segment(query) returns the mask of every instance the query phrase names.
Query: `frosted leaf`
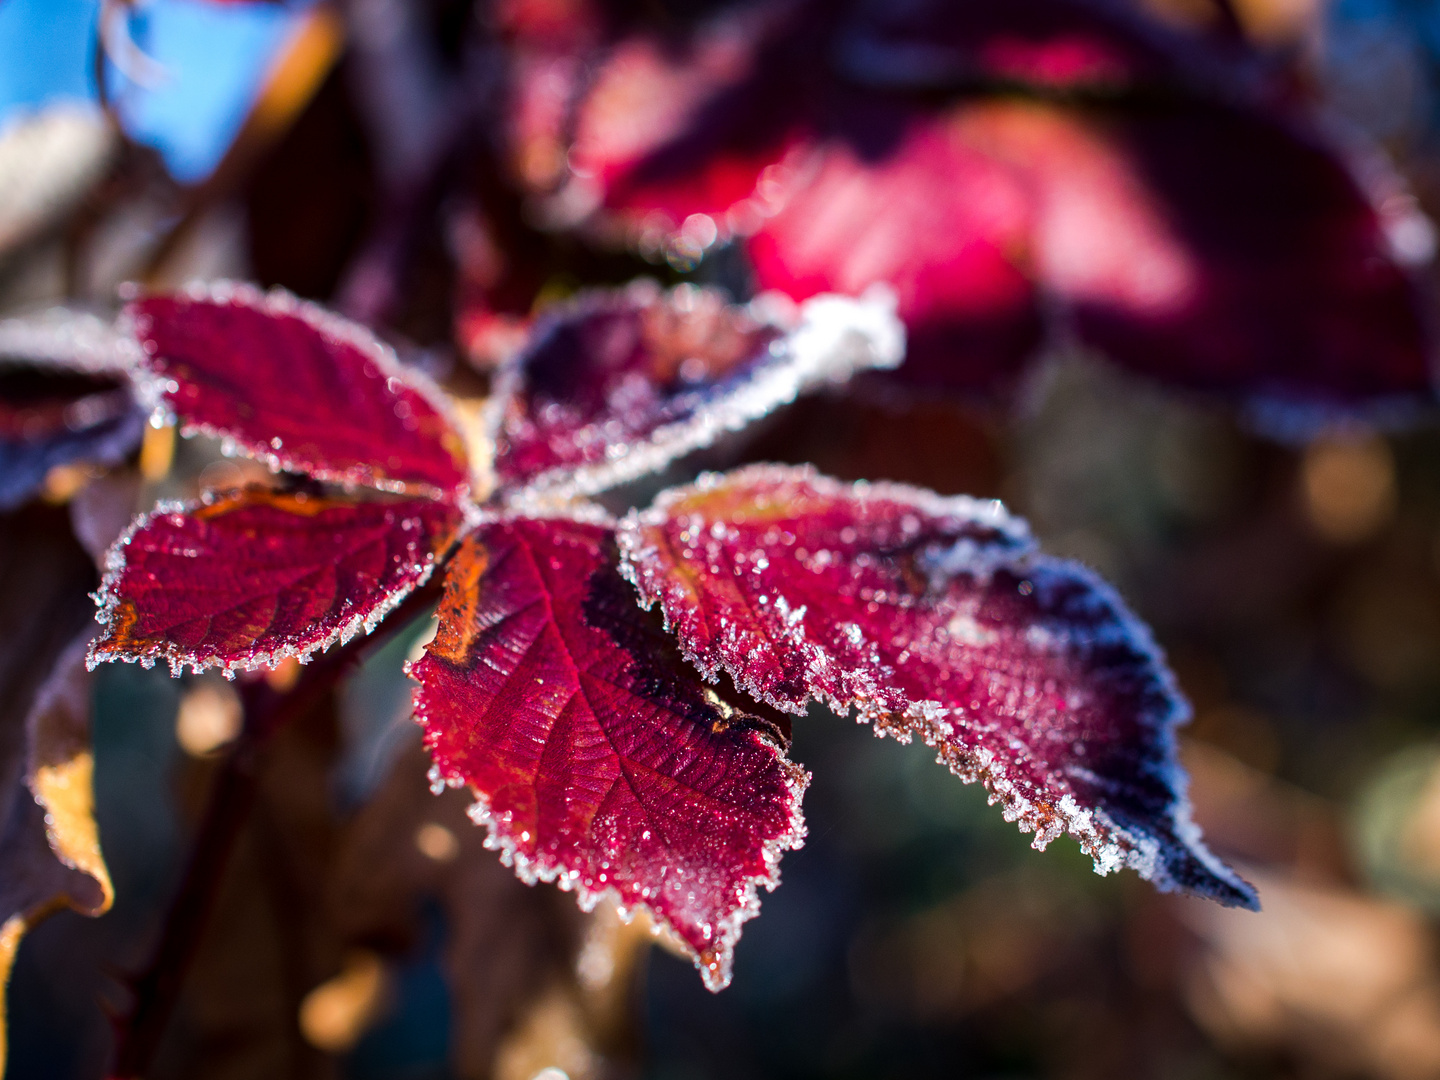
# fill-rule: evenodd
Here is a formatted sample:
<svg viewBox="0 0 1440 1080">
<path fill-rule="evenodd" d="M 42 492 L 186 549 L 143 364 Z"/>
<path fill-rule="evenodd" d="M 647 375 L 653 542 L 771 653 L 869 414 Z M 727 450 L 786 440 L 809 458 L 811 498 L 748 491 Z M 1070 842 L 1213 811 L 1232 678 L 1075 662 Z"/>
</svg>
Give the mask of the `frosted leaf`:
<svg viewBox="0 0 1440 1080">
<path fill-rule="evenodd" d="M 145 353 L 144 365 L 154 390 L 182 420 L 181 434 L 201 433 L 221 439 L 228 450 L 260 459 L 273 468 L 305 473 L 322 480 L 447 499 L 463 498 L 470 485 L 463 442 L 444 395 L 419 373 L 401 366 L 393 351 L 365 329 L 278 289 L 265 293 L 249 285 L 217 281 L 177 293 L 142 297 L 129 305 L 126 314 Z"/>
<path fill-rule="evenodd" d="M 24 726 L 27 747 L 25 783 L 41 812 L 46 840 L 56 860 L 73 873 L 66 901 L 76 910 L 93 916 L 109 908 L 115 892 L 100 847 L 97 825 L 93 815 L 93 754 L 91 744 L 91 706 L 93 685 L 85 663 L 90 634 L 88 629 L 70 643 L 35 696 Z"/>
<path fill-rule="evenodd" d="M 250 489 L 206 497 L 196 504 L 163 504 L 137 520 L 107 553 L 104 580 L 96 596 L 102 632 L 90 648 L 90 664 L 121 659 L 149 666 L 163 658 L 177 676 L 187 663 L 197 672 L 216 665 L 228 672 L 269 668 L 291 655 L 305 662 L 313 653 L 371 630 L 414 589 L 424 584 L 461 527 L 460 511 L 430 500 L 367 501 Z"/>
<path fill-rule="evenodd" d="M 1024 525 L 995 502 L 953 498 L 890 484 L 840 484 L 808 469 L 756 466 L 665 493 L 650 510 L 629 515 L 618 530 L 623 565 L 647 606 L 659 602 L 687 657 L 712 679 L 724 669 L 743 690 L 777 708 L 798 713 L 814 698 L 903 740 L 919 734 L 965 782 L 979 781 L 1041 849 L 1063 831 L 1075 837 L 1101 873 L 1129 865 L 1163 889 L 1188 889 L 1230 904 L 1254 905 L 1254 891 L 1206 850 L 1190 817 L 1172 734 L 1188 712 L 1149 634 L 1108 586 L 1084 567 L 1037 553 Z"/>
<path fill-rule="evenodd" d="M 116 329 L 113 324 L 87 312 L 55 307 L 30 315 L 0 319 L 0 364 L 23 363 L 91 373 L 129 374 L 143 357 L 142 350 L 130 336 Z"/>
<path fill-rule="evenodd" d="M 436 636 L 409 672 L 419 683 L 414 708 L 436 765 L 431 784 L 466 782 L 477 796 L 470 817 L 489 828 L 488 845 L 527 882 L 545 880 L 574 891 L 586 910 L 607 895 L 625 910 L 644 906 L 690 950 L 708 988 L 728 985 L 732 951 L 743 923 L 759 912 L 758 888 L 778 885 L 778 858 L 804 839 L 800 802 L 809 775 L 786 759 L 776 727 L 706 688 L 653 619 L 638 609 L 630 586 L 620 577 L 610 528 L 575 521 L 518 519 L 484 526 L 465 540 L 450 566 Z"/>
<path fill-rule="evenodd" d="M 662 468 L 667 462 L 742 427 L 818 384 L 843 381 L 857 370 L 898 365 L 904 351 L 903 330 L 893 316 L 893 302 L 881 291 L 860 300 L 834 296 L 814 297 L 795 311 L 761 299 L 745 307 L 728 304 L 719 293 L 684 285 L 664 293 L 651 282 L 639 281 L 622 290 L 589 292 L 551 314 L 536 328 L 530 345 L 502 371 L 492 420 L 496 441 L 495 471 L 515 499 L 593 493 Z"/>
</svg>

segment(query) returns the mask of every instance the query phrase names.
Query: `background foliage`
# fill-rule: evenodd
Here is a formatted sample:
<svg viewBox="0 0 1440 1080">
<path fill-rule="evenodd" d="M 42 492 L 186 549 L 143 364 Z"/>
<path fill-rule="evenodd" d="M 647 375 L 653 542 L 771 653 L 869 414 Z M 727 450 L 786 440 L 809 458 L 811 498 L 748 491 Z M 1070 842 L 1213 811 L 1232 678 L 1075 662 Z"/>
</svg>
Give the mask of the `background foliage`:
<svg viewBox="0 0 1440 1080">
<path fill-rule="evenodd" d="M 1397 429 L 1357 423 L 1278 442 L 1231 408 L 1144 381 L 1076 348 L 1051 347 L 1010 408 L 928 399 L 900 409 L 863 394 L 805 399 L 716 456 L 810 463 L 841 479 L 882 478 L 1006 500 L 1052 550 L 1098 568 L 1154 628 L 1196 710 L 1182 749 L 1206 837 L 1261 887 L 1260 916 L 1158 895 L 1132 876 L 1098 879 L 1068 839 L 1043 856 L 917 746 L 881 745 L 848 723 L 796 723 L 794 757 L 810 768 L 809 837 L 738 948 L 736 984 L 712 997 L 682 962 L 611 919 L 584 920 L 554 889 L 526 889 L 482 847 L 457 791 L 430 797 L 400 664 L 426 626 L 396 634 L 343 686 L 285 728 L 249 767 L 254 809 L 238 828 L 215 905 L 146 1076 L 536 1077 L 650 1076 L 1423 1077 L 1440 1075 L 1440 981 L 1433 920 L 1440 911 L 1440 443 L 1430 419 Z M 220 275 L 282 285 L 381 325 L 411 361 L 478 399 L 485 385 L 461 354 L 507 326 L 466 322 L 488 258 L 461 190 L 479 191 L 503 248 L 540 276 L 490 300 L 503 315 L 654 266 L 505 222 L 522 222 L 520 195 L 497 184 L 484 154 L 448 159 L 438 188 L 431 156 L 484 88 L 485 14 L 460 1 L 357 0 L 333 9 L 157 0 L 130 17 L 130 35 L 170 73 L 147 91 L 142 57 L 122 72 L 95 60 L 94 5 L 0 0 L 0 252 L 0 304 L 8 314 L 64 299 L 108 308 L 123 279 L 163 286 Z M 237 719 L 234 691 L 221 680 L 115 666 L 97 674 L 93 722 L 96 815 L 116 897 L 103 917 L 58 913 L 25 938 L 9 987 L 10 1077 L 103 1076 L 114 1047 L 110 1015 L 124 1016 L 157 937 Z M 1384 147 L 1425 209 L 1440 213 L 1440 11 L 1424 3 L 1151 0 L 1144 13 L 1209 43 L 1242 41 L 1322 107 Z M 220 457 L 217 446 L 150 430 L 137 456 L 112 472 L 53 469 L 15 536 L 66 536 L 68 502 L 93 519 L 243 480 L 253 466 Z M 77 118 L 39 195 L 22 185 L 45 161 L 17 124 L 42 104 Z M 739 273 L 724 252 L 693 267 L 661 265 L 665 277 L 730 282 Z M 95 122 L 95 70 L 104 71 L 119 128 Z M 0 659 L 22 667 L 33 637 L 7 632 Z"/>
</svg>

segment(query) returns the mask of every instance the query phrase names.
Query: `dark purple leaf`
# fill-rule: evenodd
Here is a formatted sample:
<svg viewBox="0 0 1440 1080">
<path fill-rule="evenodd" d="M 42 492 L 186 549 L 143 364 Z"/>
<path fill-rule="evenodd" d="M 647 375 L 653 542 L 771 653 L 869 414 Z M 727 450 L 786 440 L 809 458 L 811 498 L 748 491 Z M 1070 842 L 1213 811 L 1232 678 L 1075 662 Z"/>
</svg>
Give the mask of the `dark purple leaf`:
<svg viewBox="0 0 1440 1080">
<path fill-rule="evenodd" d="M 1231 392 L 1239 388 L 1256 403 L 1330 408 L 1368 402 L 1403 406 L 1433 399 L 1432 337 L 1418 283 L 1405 268 L 1433 244 L 1431 227 L 1384 166 L 1373 162 L 1377 197 L 1372 205 L 1334 146 L 1301 123 L 1219 104 L 1181 103 L 1162 113 L 1142 111 L 1074 128 L 1079 135 L 1111 149 L 1115 161 L 1150 197 L 1156 214 L 1168 220 L 1179 272 L 1188 262 L 1191 287 L 1177 287 L 1169 301 L 1135 270 L 1120 290 L 1096 280 L 1087 287 L 1065 286 L 1081 338 L 1133 370 L 1201 390 Z M 1046 228 L 1047 243 L 1073 265 L 1082 261 L 1082 246 L 1057 221 Z M 1048 170 L 1061 178 L 1070 164 L 1058 156 Z M 1119 261 L 1125 251 L 1101 247 Z M 1105 224 L 1119 225 L 1118 215 L 1108 213 Z M 1050 273 L 1045 283 L 1064 286 Z M 1403 261 L 1395 252 L 1411 248 Z"/>
<path fill-rule="evenodd" d="M 775 728 L 704 687 L 661 629 L 637 607 L 633 590 L 619 575 L 610 527 L 565 520 L 516 520 L 487 526 L 466 540 L 451 565 L 436 638 L 410 670 L 420 683 L 414 708 L 435 761 L 435 784 L 470 785 L 478 799 L 471 816 L 490 827 L 490 842 L 526 881 L 549 880 L 576 890 L 584 907 L 610 894 L 624 910 L 644 905 L 683 942 L 711 990 L 728 985 L 732 951 L 742 923 L 758 912 L 757 888 L 777 885 L 779 856 L 804 838 L 799 802 L 809 776 L 785 758 Z"/>
<path fill-rule="evenodd" d="M 305 473 L 322 480 L 453 499 L 467 490 L 469 481 L 462 439 L 447 416 L 442 395 L 416 372 L 402 368 L 392 351 L 364 329 L 277 289 L 265 294 L 249 285 L 219 283 L 179 293 L 144 297 L 129 305 L 128 312 L 164 399 L 183 420 L 182 432 L 214 435 L 275 468 Z"/>
<path fill-rule="evenodd" d="M 131 392 L 127 368 L 135 353 L 132 345 L 95 317 L 57 309 L 42 316 L 0 320 L 0 510 L 13 508 L 33 495 L 53 467 L 80 462 L 111 466 L 121 463 L 139 444 L 145 419 Z"/>
<path fill-rule="evenodd" d="M 643 279 L 620 291 L 587 293 L 548 316 L 536 329 L 530 345 L 503 371 L 497 392 L 495 472 L 502 486 L 527 493 L 589 494 L 659 469 L 672 459 L 744 426 L 818 383 L 843 380 L 857 369 L 898 364 L 903 352 L 903 331 L 880 298 L 863 302 L 828 296 L 809 301 L 789 323 L 765 317 L 755 306 L 731 306 L 716 292 L 683 285 L 667 293 Z"/>
<path fill-rule="evenodd" d="M 138 519 L 108 554 L 105 577 L 97 597 L 103 631 L 91 649 L 91 665 L 106 660 L 139 661 L 147 667 L 164 658 L 176 675 L 187 662 L 197 671 L 216 665 L 226 670 L 268 668 L 291 655 L 305 661 L 312 653 L 370 630 L 415 588 L 425 583 L 460 526 L 460 513 L 448 505 L 427 500 L 369 501 L 249 490 L 204 498 L 198 505 L 167 504 Z"/>
<path fill-rule="evenodd" d="M 658 601 L 687 656 L 711 679 L 724 669 L 741 689 L 777 708 L 799 713 L 812 698 L 843 714 L 853 707 L 881 733 L 907 739 L 918 733 L 965 782 L 979 781 L 1041 848 L 1065 831 L 1076 839 L 1102 873 L 1128 865 L 1164 889 L 1190 889 L 1229 904 L 1254 905 L 1254 892 L 1205 849 L 1190 818 L 1172 733 L 1188 712 L 1148 632 L 1104 583 L 1082 566 L 1037 554 L 1025 526 L 999 505 L 886 484 L 843 485 L 806 469 L 757 466 L 665 494 L 653 509 L 626 519 L 619 533 L 625 568 L 648 605 Z"/>
<path fill-rule="evenodd" d="M 1004 5 L 957 5 L 935 0 L 899 5 L 869 0 L 859 0 L 841 36 L 837 68 L 851 79 L 874 88 L 959 91 L 1007 85 L 1032 91 L 1110 95 L 1139 86 L 1150 88 L 1229 82 L 1231 90 L 1256 81 L 1257 74 L 1237 70 L 1229 56 L 1215 55 L 1131 5 L 1100 0 L 1014 0 Z"/>
</svg>

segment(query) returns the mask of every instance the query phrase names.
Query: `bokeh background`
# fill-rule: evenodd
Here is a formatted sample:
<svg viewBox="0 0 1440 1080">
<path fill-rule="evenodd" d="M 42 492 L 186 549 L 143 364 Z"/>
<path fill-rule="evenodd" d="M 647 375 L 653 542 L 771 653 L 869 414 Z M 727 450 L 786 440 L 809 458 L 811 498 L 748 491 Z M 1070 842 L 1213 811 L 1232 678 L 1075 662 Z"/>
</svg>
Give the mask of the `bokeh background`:
<svg viewBox="0 0 1440 1080">
<path fill-rule="evenodd" d="M 1223 406 L 1148 384 L 1079 352 L 1056 352 L 1035 370 L 1013 408 L 936 401 L 901 409 L 852 394 L 808 399 L 686 469 L 753 458 L 811 463 L 841 478 L 883 478 L 1007 500 L 1051 550 L 1098 568 L 1153 627 L 1196 711 L 1182 744 L 1197 814 L 1211 845 L 1260 886 L 1261 915 L 1160 895 L 1129 873 L 1101 880 L 1067 838 L 1041 853 L 919 747 L 817 712 L 795 724 L 794 756 L 815 774 L 805 806 L 811 833 L 739 943 L 734 986 L 714 997 L 686 964 L 604 914 L 587 921 L 555 890 L 517 884 L 463 817 L 463 795 L 429 796 L 400 663 L 427 629 L 425 619 L 396 637 L 333 697 L 278 738 L 259 769 L 258 792 L 151 1073 L 157 1077 L 335 1076 L 359 1080 L 839 1077 L 1425 1078 L 1440 1068 L 1440 431 L 1433 418 L 1384 432 L 1354 421 L 1305 440 L 1275 441 Z M 88 0 L 0 0 L 0 313 L 64 301 L 108 309 L 122 280 L 254 279 L 326 301 L 365 295 L 368 246 L 408 189 L 396 127 L 375 117 L 405 101 L 443 127 L 443 98 L 419 82 L 376 83 L 374 57 L 420 40 L 446 73 L 481 17 L 467 0 L 356 0 L 343 6 L 155 0 L 119 15 Z M 225 683 L 117 665 L 98 674 L 94 721 L 97 816 L 118 899 L 100 919 L 59 913 L 26 938 L 9 989 L 11 1080 L 103 1077 L 134 974 L 152 949 L 237 715 Z M 1440 4 L 1418 0 L 1146 0 L 1153 17 L 1205 34 L 1225 20 L 1328 110 L 1382 145 L 1429 213 L 1440 214 Z M 236 483 L 250 467 L 151 432 L 134 467 L 103 478 L 57 476 L 31 514 L 56 516 L 79 489 L 125 507 Z M 450 381 L 472 379 L 453 347 L 456 236 L 438 228 L 421 241 L 386 323 L 412 360 Z M 691 275 L 730 286 L 744 276 L 721 254 Z M 618 258 L 585 264 L 587 273 L 621 280 L 645 267 Z M 560 275 L 544 295 L 562 296 L 578 282 Z"/>
</svg>

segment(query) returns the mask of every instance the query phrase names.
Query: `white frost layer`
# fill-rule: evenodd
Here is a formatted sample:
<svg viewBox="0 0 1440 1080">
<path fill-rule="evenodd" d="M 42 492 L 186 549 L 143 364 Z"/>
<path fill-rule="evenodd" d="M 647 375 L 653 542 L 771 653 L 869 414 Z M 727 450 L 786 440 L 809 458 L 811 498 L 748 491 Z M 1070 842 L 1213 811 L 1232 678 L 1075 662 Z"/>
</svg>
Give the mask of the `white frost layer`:
<svg viewBox="0 0 1440 1080">
<path fill-rule="evenodd" d="M 904 359 L 906 330 L 896 314 L 897 298 L 887 286 L 873 286 L 860 299 L 826 293 L 800 303 L 795 328 L 772 345 L 773 359 L 759 365 L 723 397 L 708 403 L 688 418 L 657 428 L 646 441 L 615 443 L 611 448 L 612 455 L 606 462 L 547 471 L 506 497 L 520 505 L 593 494 L 657 471 L 676 458 L 708 446 L 726 434 L 740 430 L 819 385 L 840 385 L 862 370 L 896 368 Z M 524 354 L 501 375 L 490 417 L 490 432 L 498 439 L 509 405 L 523 390 Z M 766 294 L 751 302 L 752 313 L 763 322 L 776 323 L 778 313 L 795 305 L 786 298 Z"/>
</svg>

